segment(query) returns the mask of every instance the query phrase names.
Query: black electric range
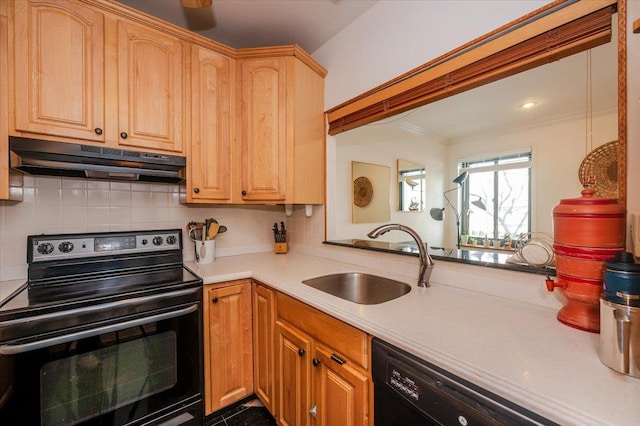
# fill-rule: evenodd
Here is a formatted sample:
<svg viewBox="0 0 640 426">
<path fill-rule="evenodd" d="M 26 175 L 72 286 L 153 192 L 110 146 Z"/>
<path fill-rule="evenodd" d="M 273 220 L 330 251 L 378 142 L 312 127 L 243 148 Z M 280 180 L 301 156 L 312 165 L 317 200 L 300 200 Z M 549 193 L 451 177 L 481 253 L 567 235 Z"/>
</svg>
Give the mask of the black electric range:
<svg viewBox="0 0 640 426">
<path fill-rule="evenodd" d="M 180 229 L 164 230 L 28 236 L 28 281 L 0 305 L 0 375 L 8 379 L 0 381 L 0 425 L 6 420 L 24 419 L 24 424 L 152 424 L 175 421 L 179 424 L 201 424 L 203 416 L 202 401 L 202 280 L 182 264 L 182 233 Z"/>
<path fill-rule="evenodd" d="M 202 280 L 182 265 L 182 232 L 178 229 L 155 231 L 137 231 L 75 234 L 37 235 L 27 237 L 28 280 L 15 292 L 0 303 L 0 321 L 42 313 L 80 307 L 128 297 L 172 291 L 176 289 L 201 286 Z"/>
</svg>

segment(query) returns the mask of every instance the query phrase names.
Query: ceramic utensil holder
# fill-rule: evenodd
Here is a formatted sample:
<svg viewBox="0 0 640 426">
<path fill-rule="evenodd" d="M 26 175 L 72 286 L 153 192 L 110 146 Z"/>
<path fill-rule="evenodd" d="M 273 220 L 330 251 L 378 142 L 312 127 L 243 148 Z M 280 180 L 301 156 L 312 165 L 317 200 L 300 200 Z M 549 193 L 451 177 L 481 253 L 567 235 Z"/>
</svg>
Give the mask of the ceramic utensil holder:
<svg viewBox="0 0 640 426">
<path fill-rule="evenodd" d="M 200 264 L 209 264 L 213 262 L 215 258 L 215 240 L 205 240 L 204 243 L 205 248 L 204 252 L 204 256 L 202 256 L 203 252 L 202 249 L 203 241 L 195 241 L 196 246 L 196 250 L 198 254 L 198 258 L 196 258 L 196 262 Z"/>
</svg>

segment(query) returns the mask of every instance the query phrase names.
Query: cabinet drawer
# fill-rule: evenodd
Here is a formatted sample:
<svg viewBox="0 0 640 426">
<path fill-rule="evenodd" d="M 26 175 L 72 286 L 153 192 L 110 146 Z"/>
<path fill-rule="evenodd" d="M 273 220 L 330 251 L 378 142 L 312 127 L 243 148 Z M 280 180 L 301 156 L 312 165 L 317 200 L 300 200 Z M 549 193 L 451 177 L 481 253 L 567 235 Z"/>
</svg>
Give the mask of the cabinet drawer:
<svg viewBox="0 0 640 426">
<path fill-rule="evenodd" d="M 319 341 L 332 348 L 340 354 L 346 357 L 367 370 L 369 365 L 368 354 L 368 341 L 366 333 L 314 308 L 281 293 L 277 293 L 277 306 L 278 318 L 282 319 L 293 325 Z"/>
</svg>

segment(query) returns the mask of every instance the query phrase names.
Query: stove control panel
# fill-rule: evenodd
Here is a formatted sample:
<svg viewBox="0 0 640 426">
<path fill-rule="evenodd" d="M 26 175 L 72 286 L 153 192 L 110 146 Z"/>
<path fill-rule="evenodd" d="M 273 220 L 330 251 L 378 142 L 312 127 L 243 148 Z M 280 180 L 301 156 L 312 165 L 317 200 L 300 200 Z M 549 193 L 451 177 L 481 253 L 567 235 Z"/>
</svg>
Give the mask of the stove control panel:
<svg viewBox="0 0 640 426">
<path fill-rule="evenodd" d="M 181 250 L 181 229 L 173 230 L 149 231 L 114 232 L 110 233 L 41 235 L 28 237 L 28 263 L 58 259 L 75 258 L 144 252 L 153 252 L 169 250 Z"/>
</svg>

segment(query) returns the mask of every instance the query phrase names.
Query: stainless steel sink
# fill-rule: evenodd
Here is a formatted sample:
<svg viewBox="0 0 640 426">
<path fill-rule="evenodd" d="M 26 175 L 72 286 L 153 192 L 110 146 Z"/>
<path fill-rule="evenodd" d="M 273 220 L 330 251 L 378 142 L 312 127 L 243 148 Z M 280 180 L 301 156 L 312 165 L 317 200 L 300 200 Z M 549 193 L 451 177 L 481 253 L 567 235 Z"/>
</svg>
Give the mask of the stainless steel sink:
<svg viewBox="0 0 640 426">
<path fill-rule="evenodd" d="M 312 278 L 302 281 L 305 284 L 322 291 L 346 300 L 361 304 L 377 304 L 392 300 L 405 294 L 411 290 L 410 286 L 404 283 L 390 279 L 364 273 L 352 272 L 354 273 L 342 273 L 334 274 Z"/>
</svg>

